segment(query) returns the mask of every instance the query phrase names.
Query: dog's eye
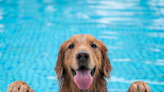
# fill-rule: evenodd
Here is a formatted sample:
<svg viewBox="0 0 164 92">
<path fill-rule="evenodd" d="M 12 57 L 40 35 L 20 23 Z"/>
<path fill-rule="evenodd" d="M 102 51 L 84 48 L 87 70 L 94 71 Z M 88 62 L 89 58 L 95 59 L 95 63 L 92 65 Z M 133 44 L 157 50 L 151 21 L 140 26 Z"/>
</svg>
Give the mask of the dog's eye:
<svg viewBox="0 0 164 92">
<path fill-rule="evenodd" d="M 71 45 L 70 44 L 69 49 L 71 49 L 75 46 L 73 45 Z"/>
<path fill-rule="evenodd" d="M 98 47 L 94 44 L 92 44 L 91 47 L 96 48 Z"/>
</svg>

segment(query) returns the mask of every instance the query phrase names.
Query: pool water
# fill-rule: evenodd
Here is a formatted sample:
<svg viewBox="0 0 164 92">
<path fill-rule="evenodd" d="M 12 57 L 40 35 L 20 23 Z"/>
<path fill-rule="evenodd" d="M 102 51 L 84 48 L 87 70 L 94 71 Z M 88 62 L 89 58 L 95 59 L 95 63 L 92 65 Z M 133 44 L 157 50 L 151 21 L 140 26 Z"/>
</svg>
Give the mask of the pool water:
<svg viewBox="0 0 164 92">
<path fill-rule="evenodd" d="M 0 92 L 6 92 L 8 85 L 14 81 L 21 80 L 27 83 L 37 92 L 55 92 L 59 91 L 59 86 L 55 76 L 54 67 L 57 59 L 58 49 L 61 44 L 75 34 L 90 34 L 103 41 L 107 47 L 109 51 L 109 56 L 111 64 L 114 68 L 111 73 L 111 79 L 108 80 L 108 88 L 110 92 L 126 92 L 131 84 L 136 81 L 140 80 L 148 83 L 151 88 L 152 92 L 160 92 L 164 91 L 164 0 L 0 0 Z"/>
</svg>

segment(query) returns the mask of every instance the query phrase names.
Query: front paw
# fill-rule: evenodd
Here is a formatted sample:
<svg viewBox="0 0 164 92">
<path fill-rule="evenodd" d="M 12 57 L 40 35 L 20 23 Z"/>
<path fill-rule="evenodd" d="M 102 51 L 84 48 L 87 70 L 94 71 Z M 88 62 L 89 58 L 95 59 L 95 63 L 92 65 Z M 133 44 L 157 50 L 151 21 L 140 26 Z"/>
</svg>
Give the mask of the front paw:
<svg viewBox="0 0 164 92">
<path fill-rule="evenodd" d="M 34 92 L 28 85 L 28 84 L 22 81 L 16 81 L 12 83 L 11 83 L 8 88 L 7 92 Z"/>
<path fill-rule="evenodd" d="M 150 87 L 147 85 L 148 84 L 141 81 L 137 81 L 139 82 L 135 82 L 131 85 L 130 86 L 128 91 L 126 92 L 151 92 Z"/>
</svg>

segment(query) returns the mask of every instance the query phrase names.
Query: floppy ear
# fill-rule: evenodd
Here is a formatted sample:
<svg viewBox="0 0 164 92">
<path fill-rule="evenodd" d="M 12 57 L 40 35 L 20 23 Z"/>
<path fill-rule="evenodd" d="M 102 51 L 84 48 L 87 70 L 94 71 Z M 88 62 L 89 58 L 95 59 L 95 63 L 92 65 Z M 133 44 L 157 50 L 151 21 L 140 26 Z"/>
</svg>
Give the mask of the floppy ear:
<svg viewBox="0 0 164 92">
<path fill-rule="evenodd" d="M 62 77 L 64 74 L 64 58 L 65 54 L 64 56 L 65 52 L 65 49 L 64 49 L 66 42 L 65 42 L 60 46 L 58 55 L 58 59 L 56 63 L 55 69 L 57 77 L 58 80 L 62 79 Z"/>
<path fill-rule="evenodd" d="M 103 42 L 99 40 L 98 41 L 100 45 L 101 43 L 101 47 L 102 59 L 102 69 L 103 73 L 106 78 L 110 78 L 110 74 L 112 67 L 109 60 L 108 56 L 107 52 L 108 54 L 107 48 Z"/>
</svg>

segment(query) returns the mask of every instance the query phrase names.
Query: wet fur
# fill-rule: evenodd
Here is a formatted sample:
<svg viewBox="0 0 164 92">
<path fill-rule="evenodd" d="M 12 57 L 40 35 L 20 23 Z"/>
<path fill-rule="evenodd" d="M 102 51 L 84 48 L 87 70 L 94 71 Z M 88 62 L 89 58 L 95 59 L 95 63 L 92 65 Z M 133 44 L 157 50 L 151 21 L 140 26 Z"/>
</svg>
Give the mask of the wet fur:
<svg viewBox="0 0 164 92">
<path fill-rule="evenodd" d="M 78 89 L 78 88 L 75 84 L 70 75 L 71 74 L 70 70 L 66 67 L 65 62 L 68 61 L 64 58 L 66 57 L 65 54 L 66 48 L 69 41 L 74 40 L 74 38 L 70 38 L 69 40 L 65 42 L 61 45 L 59 50 L 58 59 L 56 64 L 55 69 L 57 76 L 58 79 L 60 84 L 60 92 L 106 92 L 108 91 L 106 85 L 107 87 L 107 80 L 106 82 L 105 77 L 108 78 L 110 78 L 110 72 L 112 68 L 112 67 L 109 60 L 107 56 L 107 52 L 108 52 L 106 47 L 103 42 L 94 38 L 92 37 L 94 36 L 88 35 L 84 35 L 87 36 L 92 36 L 90 37 L 86 37 L 89 39 L 96 40 L 96 41 L 100 46 L 101 59 L 100 63 L 101 62 L 100 66 L 99 65 L 99 64 L 96 66 L 100 67 L 99 70 L 98 67 L 93 78 L 93 80 L 92 84 L 89 89 L 85 90 L 82 90 Z M 78 36 L 84 36 L 82 35 L 75 35 Z"/>
<path fill-rule="evenodd" d="M 107 92 L 107 80 L 106 82 L 105 78 L 110 78 L 110 72 L 112 68 L 112 67 L 109 60 L 107 56 L 107 49 L 103 42 L 94 38 L 93 36 L 89 35 L 75 35 L 72 37 L 67 41 L 62 44 L 59 51 L 58 58 L 55 68 L 56 74 L 57 74 L 57 78 L 59 82 L 60 87 L 60 91 L 58 92 Z M 91 58 L 94 58 L 89 62 L 92 62 L 92 66 L 94 64 L 96 64 L 96 68 L 95 73 L 93 77 L 93 81 L 89 89 L 85 90 L 79 90 L 75 83 L 74 82 L 72 73 L 69 67 L 72 63 L 77 63 L 73 61 L 72 61 L 75 54 L 73 54 L 71 50 L 68 51 L 67 49 L 70 42 L 74 42 L 76 44 L 80 41 L 82 41 L 78 39 L 83 39 L 84 42 L 87 42 L 87 44 L 80 43 L 80 47 L 81 45 L 85 45 L 84 47 L 85 47 L 84 49 L 90 53 Z M 35 92 L 28 85 L 28 84 L 22 81 L 15 81 L 9 85 L 7 92 Z M 135 82 L 131 85 L 130 86 L 127 92 L 151 92 L 150 87 L 145 83 L 141 81 L 137 81 L 139 82 Z M 95 40 L 96 44 L 98 47 L 97 52 L 95 49 L 95 53 L 89 45 L 87 45 L 90 42 L 94 42 Z M 79 48 L 75 48 L 76 51 L 80 51 L 81 49 Z M 75 68 L 77 65 L 74 66 L 74 67 Z M 91 67 L 93 68 L 94 67 L 90 66 Z M 82 38 L 87 38 L 85 39 Z M 70 59 L 67 58 L 69 57 Z M 92 54 L 94 55 L 91 55 Z"/>
</svg>

